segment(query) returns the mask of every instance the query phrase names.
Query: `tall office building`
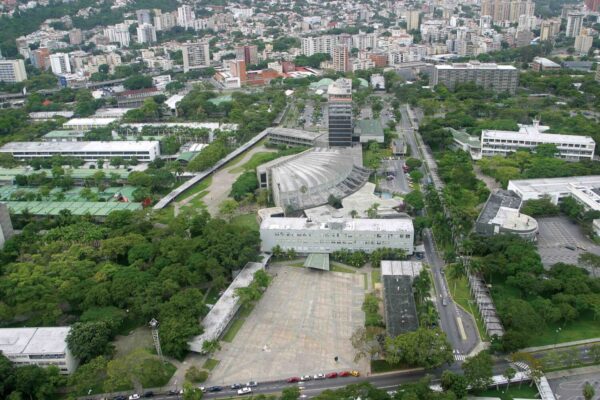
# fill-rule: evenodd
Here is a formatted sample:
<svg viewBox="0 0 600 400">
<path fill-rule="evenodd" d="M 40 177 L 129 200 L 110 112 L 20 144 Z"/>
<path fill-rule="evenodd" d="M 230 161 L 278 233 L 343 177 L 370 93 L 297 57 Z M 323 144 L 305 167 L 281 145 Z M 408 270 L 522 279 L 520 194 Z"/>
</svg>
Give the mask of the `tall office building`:
<svg viewBox="0 0 600 400">
<path fill-rule="evenodd" d="M 352 143 L 353 125 L 352 87 L 352 80 L 345 78 L 339 78 L 328 87 L 328 122 L 329 146 L 334 147 L 350 147 Z"/>
<path fill-rule="evenodd" d="M 194 25 L 195 15 L 194 11 L 191 6 L 185 4 L 177 9 L 177 24 L 185 28 L 193 28 Z"/>
<path fill-rule="evenodd" d="M 192 43 L 191 42 L 187 43 L 182 46 L 184 72 L 188 72 L 189 70 L 202 68 L 210 66 L 209 42 L 207 40 L 203 40 L 198 42 Z"/>
<path fill-rule="evenodd" d="M 150 43 L 156 42 L 157 40 L 155 27 L 149 24 L 145 23 L 137 27 L 137 42 L 141 44 Z"/>
<path fill-rule="evenodd" d="M 71 73 L 71 68 L 68 53 L 57 53 L 50 55 L 50 64 L 52 72 L 56 75 L 60 75 L 64 74 Z"/>
<path fill-rule="evenodd" d="M 311 56 L 315 54 L 320 53 L 332 54 L 333 48 L 337 42 L 337 37 L 332 35 L 324 35 L 322 36 L 308 37 L 302 38 L 302 54 L 307 56 Z"/>
<path fill-rule="evenodd" d="M 136 10 L 136 14 L 137 20 L 138 25 L 149 24 L 153 23 L 152 22 L 152 18 L 151 17 L 150 10 L 146 9 L 139 9 L 141 10 Z"/>
<path fill-rule="evenodd" d="M 114 26 L 109 26 L 104 29 L 104 35 L 108 38 L 110 43 L 119 43 L 121 47 L 128 47 L 130 43 L 130 39 L 129 26 L 125 24 L 121 23 Z"/>
<path fill-rule="evenodd" d="M 560 31 L 561 22 L 559 18 L 558 20 L 545 20 L 541 22 L 540 27 L 540 40 L 544 41 L 553 40 Z"/>
<path fill-rule="evenodd" d="M 16 83 L 21 82 L 27 79 L 27 76 L 25 68 L 24 61 L 19 59 L 20 60 L 0 60 L 0 82 Z"/>
<path fill-rule="evenodd" d="M 255 65 L 259 63 L 258 54 L 258 49 L 256 45 L 244 45 L 240 46 L 236 46 L 235 50 L 236 54 L 236 59 L 245 61 L 246 65 Z"/>
<path fill-rule="evenodd" d="M 577 12 L 572 12 L 567 15 L 567 19 L 566 36 L 569 37 L 575 37 L 580 34 L 582 29 L 583 23 L 584 14 Z"/>
<path fill-rule="evenodd" d="M 588 11 L 596 12 L 600 10 L 600 0 L 585 0 L 585 4 Z"/>
<path fill-rule="evenodd" d="M 407 31 L 415 30 L 419 30 L 420 28 L 420 11 L 418 10 L 408 10 L 410 11 L 406 11 L 405 16 L 407 27 Z"/>
<path fill-rule="evenodd" d="M 531 0 L 481 0 L 481 16 L 487 15 L 492 16 L 494 22 L 498 23 L 502 23 L 507 21 L 512 22 L 518 22 L 520 16 L 523 15 L 529 17 L 534 15 L 535 3 Z"/>
<path fill-rule="evenodd" d="M 72 29 L 69 33 L 69 41 L 71 45 L 78 45 L 82 43 L 83 39 L 83 35 L 81 29 Z"/>
<path fill-rule="evenodd" d="M 33 66 L 41 70 L 46 70 L 50 67 L 50 63 L 49 59 L 50 53 L 48 48 L 44 47 L 40 47 L 40 48 L 31 52 L 30 56 L 30 60 Z"/>
<path fill-rule="evenodd" d="M 350 57 L 348 46 L 343 44 L 339 44 L 333 47 L 333 52 L 332 61 L 333 65 L 333 69 L 337 72 L 347 72 L 351 70 Z"/>
<path fill-rule="evenodd" d="M 154 9 L 154 24 L 156 31 L 164 31 L 169 30 L 177 26 L 177 12 L 167 12 L 163 13 L 160 9 Z"/>
<path fill-rule="evenodd" d="M 430 85 L 435 86 L 439 84 L 443 84 L 450 89 L 461 83 L 473 83 L 484 88 L 500 92 L 504 92 L 515 93 L 518 84 L 519 72 L 515 67 L 507 65 L 501 65 L 490 63 L 483 63 L 472 61 L 468 63 L 459 63 L 447 65 L 434 65 L 430 79 Z"/>
<path fill-rule="evenodd" d="M 586 55 L 592 47 L 593 41 L 593 37 L 589 33 L 589 29 L 583 29 L 580 34 L 581 35 L 576 36 L 574 46 L 575 50 L 581 55 Z"/>
</svg>

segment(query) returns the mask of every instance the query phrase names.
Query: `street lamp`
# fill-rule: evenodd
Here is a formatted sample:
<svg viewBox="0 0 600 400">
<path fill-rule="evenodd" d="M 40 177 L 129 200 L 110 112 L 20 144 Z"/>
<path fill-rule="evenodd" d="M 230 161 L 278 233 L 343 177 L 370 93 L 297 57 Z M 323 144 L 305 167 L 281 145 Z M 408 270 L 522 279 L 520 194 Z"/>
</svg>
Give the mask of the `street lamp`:
<svg viewBox="0 0 600 400">
<path fill-rule="evenodd" d="M 558 336 L 561 330 L 562 330 L 560 327 L 555 330 L 556 335 L 555 333 L 555 342 L 554 346 L 556 349 L 558 338 Z"/>
</svg>

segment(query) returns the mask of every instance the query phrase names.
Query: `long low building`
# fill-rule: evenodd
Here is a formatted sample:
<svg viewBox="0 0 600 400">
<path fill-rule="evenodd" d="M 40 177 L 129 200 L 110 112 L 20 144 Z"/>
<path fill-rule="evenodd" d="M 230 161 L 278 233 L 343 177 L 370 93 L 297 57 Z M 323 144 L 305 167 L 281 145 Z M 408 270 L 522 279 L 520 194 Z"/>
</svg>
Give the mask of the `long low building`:
<svg viewBox="0 0 600 400">
<path fill-rule="evenodd" d="M 330 253 L 344 249 L 355 251 L 361 250 L 369 253 L 379 248 L 386 248 L 403 249 L 409 256 L 414 250 L 414 228 L 411 218 L 388 219 L 332 218 L 327 221 L 314 222 L 307 218 L 269 218 L 263 220 L 260 227 L 261 245 L 264 252 L 272 252 L 277 245 L 284 251 L 292 249 L 301 254 L 318 253 Z"/>
<path fill-rule="evenodd" d="M 308 131 L 297 129 L 274 127 L 271 128 L 267 128 L 269 132 L 268 137 L 269 143 L 277 145 L 294 146 L 306 146 L 311 147 L 315 146 L 318 139 L 327 135 L 325 133 Z"/>
<path fill-rule="evenodd" d="M 107 127 L 118 120 L 118 118 L 73 118 L 63 124 L 63 128 L 68 129 L 82 131 L 88 131 L 95 128 L 103 128 Z"/>
<path fill-rule="evenodd" d="M 548 197 L 555 204 L 559 204 L 565 197 L 571 197 L 580 203 L 588 210 L 600 211 L 600 175 L 594 175 L 590 176 L 585 176 L 531 179 L 521 180 L 511 180 L 508 184 L 508 190 L 515 192 L 523 201 Z"/>
<path fill-rule="evenodd" d="M 71 353 L 67 345 L 66 339 L 71 327 L 43 327 L 37 328 L 33 328 L 8 328 L 0 329 L 0 352 L 17 366 L 32 365 L 37 365 L 43 367 L 54 365 L 58 367 L 61 374 L 69 374 L 75 371 L 78 363 Z"/>
<path fill-rule="evenodd" d="M 135 158 L 142 162 L 149 162 L 160 156 L 160 147 L 158 141 L 94 141 L 90 142 L 11 142 L 6 144 L 0 148 L 0 153 L 10 153 L 18 160 L 27 160 L 37 158 L 49 158 L 56 155 L 79 158 L 85 161 L 94 162 L 101 159 L 106 160 L 115 157 L 121 157 L 125 159 L 131 159 Z"/>
<path fill-rule="evenodd" d="M 539 121 L 534 120 L 533 125 L 520 125 L 519 131 L 483 130 L 481 136 L 481 152 L 482 156 L 491 156 L 500 155 L 505 156 L 509 153 L 515 152 L 519 149 L 535 149 L 538 145 L 551 144 L 556 146 L 558 152 L 557 157 L 571 161 L 577 161 L 585 159 L 589 160 L 593 160 L 595 147 L 595 142 L 591 137 L 587 136 L 543 133 L 550 128 L 546 126 L 539 125 Z"/>
<path fill-rule="evenodd" d="M 395 261 L 381 260 L 381 277 L 383 288 L 384 312 L 387 332 L 392 337 L 405 333 L 417 330 L 419 326 L 418 316 L 413 291 L 412 283 L 414 278 L 419 275 L 423 268 L 422 263 L 417 261 Z"/>
</svg>

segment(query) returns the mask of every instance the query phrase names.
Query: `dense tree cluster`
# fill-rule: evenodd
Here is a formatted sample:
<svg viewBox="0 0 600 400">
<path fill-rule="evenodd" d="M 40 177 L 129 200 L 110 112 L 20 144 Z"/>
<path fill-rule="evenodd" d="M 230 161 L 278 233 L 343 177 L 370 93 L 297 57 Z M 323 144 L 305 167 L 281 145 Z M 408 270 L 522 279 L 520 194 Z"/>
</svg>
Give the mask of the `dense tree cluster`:
<svg viewBox="0 0 600 400">
<path fill-rule="evenodd" d="M 78 343 L 84 343 L 82 338 L 103 337 L 102 329 L 108 328 L 113 335 L 118 329 L 109 322 L 107 327 L 88 324 L 99 321 L 106 322 L 106 315 L 116 319 L 112 324 L 120 325 L 121 314 L 109 310 L 128 311 L 127 318 L 130 322 L 145 323 L 153 317 L 161 319 L 161 337 L 165 353 L 181 358 L 187 348 L 186 339 L 200 332 L 197 318 L 206 311 L 203 305 L 203 293 L 211 284 L 221 288 L 231 277 L 231 270 L 239 268 L 257 257 L 259 239 L 257 232 L 216 219 L 212 219 L 205 213 L 198 215 L 180 215 L 167 226 L 159 227 L 141 213 L 119 211 L 110 214 L 103 225 L 96 225 L 83 218 L 62 218 L 53 224 L 40 222 L 30 224 L 24 228 L 23 233 L 8 240 L 0 256 L 0 325 L 7 325 L 17 320 L 30 326 L 62 324 L 73 322 L 84 316 L 86 323 L 79 334 L 79 327 L 75 332 Z M 88 359 L 96 355 L 83 348 L 81 354 Z M 105 352 L 100 345 L 96 352 Z"/>
<path fill-rule="evenodd" d="M 534 245 L 515 236 L 501 235 L 487 238 L 478 238 L 475 242 L 472 269 L 483 273 L 487 281 L 493 281 L 492 294 L 499 313 L 506 330 L 502 343 L 504 350 L 510 351 L 527 346 L 531 339 L 531 332 L 539 332 L 549 325 L 553 326 L 558 323 L 567 324 L 581 318 L 592 316 L 596 318 L 600 317 L 600 279 L 589 276 L 585 270 L 576 266 L 559 263 L 545 271 Z"/>
<path fill-rule="evenodd" d="M 32 400 L 46 400 L 55 396 L 58 387 L 63 385 L 65 380 L 60 374 L 59 369 L 55 366 L 44 368 L 32 365 L 24 366 L 17 368 L 10 360 L 0 353 L 0 398 L 13 400 L 18 400 L 26 398 Z"/>
</svg>

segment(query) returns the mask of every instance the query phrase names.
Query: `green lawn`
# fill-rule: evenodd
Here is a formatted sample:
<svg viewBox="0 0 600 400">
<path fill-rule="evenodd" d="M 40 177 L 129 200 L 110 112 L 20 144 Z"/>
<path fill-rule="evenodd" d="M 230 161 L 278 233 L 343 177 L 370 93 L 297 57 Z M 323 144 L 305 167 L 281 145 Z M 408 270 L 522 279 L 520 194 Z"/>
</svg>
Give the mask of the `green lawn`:
<svg viewBox="0 0 600 400">
<path fill-rule="evenodd" d="M 330 270 L 334 272 L 353 273 L 356 271 L 350 268 L 335 264 L 332 264 Z"/>
<path fill-rule="evenodd" d="M 204 363 L 203 368 L 210 371 L 211 371 L 218 365 L 220 361 L 215 359 L 210 358 Z"/>
<path fill-rule="evenodd" d="M 231 223 L 235 224 L 239 226 L 243 226 L 255 231 L 259 232 L 259 225 L 257 221 L 256 213 L 250 213 L 248 214 L 244 214 L 235 216 L 231 219 Z"/>
<path fill-rule="evenodd" d="M 500 387 L 499 390 L 493 389 L 485 390 L 487 391 L 473 393 L 474 395 L 482 397 L 495 397 L 500 398 L 503 400 L 512 400 L 516 398 L 530 399 L 534 399 L 538 398 L 538 392 L 534 384 L 531 388 L 528 382 L 523 382 L 519 388 L 519 383 L 515 383 L 511 384 L 507 391 L 506 388 Z"/>
<path fill-rule="evenodd" d="M 568 323 L 564 327 L 562 324 L 545 326 L 545 329 L 540 329 L 530 340 L 529 346 L 537 346 L 552 345 L 556 343 L 561 343 L 594 338 L 600 337 L 600 323 L 598 320 L 594 320 L 592 313 L 583 313 L 579 319 Z M 560 327 L 560 332 L 556 335 L 556 330 Z"/>
<path fill-rule="evenodd" d="M 194 209 L 207 207 L 202 199 L 210 192 L 206 190 L 199 193 L 189 202 L 183 206 L 182 205 L 182 209 L 187 208 L 194 208 Z"/>
<path fill-rule="evenodd" d="M 375 269 L 371 271 L 372 284 L 374 288 L 375 284 L 381 281 L 381 271 L 378 269 Z"/>
<path fill-rule="evenodd" d="M 454 301 L 472 315 L 474 316 L 480 336 L 484 341 L 489 340 L 488 336 L 478 310 L 472 299 L 466 277 L 462 277 L 457 279 L 451 279 L 446 273 L 446 276 L 448 287 Z"/>
<path fill-rule="evenodd" d="M 258 166 L 274 159 L 277 157 L 275 152 L 258 152 L 254 154 L 247 162 L 242 165 L 234 167 L 227 172 L 231 173 L 239 173 L 251 170 L 253 170 Z"/>
<path fill-rule="evenodd" d="M 175 201 L 180 201 L 193 195 L 202 191 L 206 190 L 212 183 L 212 176 L 210 176 L 200 182 L 175 198 Z"/>
<path fill-rule="evenodd" d="M 249 316 L 253 309 L 253 306 L 242 306 L 238 312 L 235 318 L 229 327 L 227 331 L 223 336 L 222 340 L 226 342 L 231 343 L 234 339 L 237 334 L 242 327 L 247 317 Z"/>
</svg>

